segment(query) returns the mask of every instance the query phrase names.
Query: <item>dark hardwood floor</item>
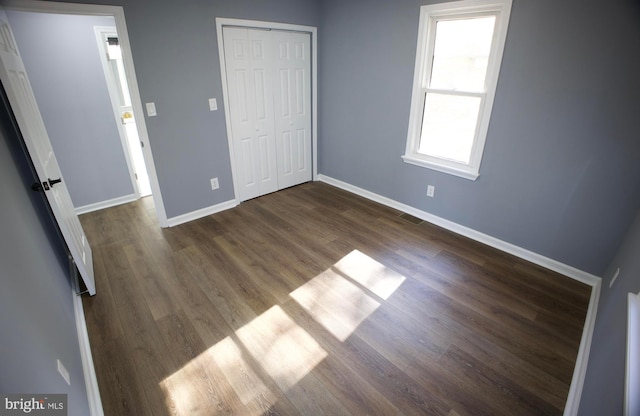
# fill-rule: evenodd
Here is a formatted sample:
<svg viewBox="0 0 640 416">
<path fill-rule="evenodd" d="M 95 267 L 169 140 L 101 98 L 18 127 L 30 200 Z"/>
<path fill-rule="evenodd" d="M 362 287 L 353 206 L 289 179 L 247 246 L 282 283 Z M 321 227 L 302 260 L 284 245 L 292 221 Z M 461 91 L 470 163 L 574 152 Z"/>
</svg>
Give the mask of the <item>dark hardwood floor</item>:
<svg viewBox="0 0 640 416">
<path fill-rule="evenodd" d="M 105 415 L 299 415 L 561 415 L 566 401 L 591 289 L 578 282 L 323 183 L 309 183 L 245 202 L 236 208 L 169 229 L 158 227 L 152 202 L 148 199 L 80 216 L 93 249 L 98 295 L 82 299 Z"/>
</svg>

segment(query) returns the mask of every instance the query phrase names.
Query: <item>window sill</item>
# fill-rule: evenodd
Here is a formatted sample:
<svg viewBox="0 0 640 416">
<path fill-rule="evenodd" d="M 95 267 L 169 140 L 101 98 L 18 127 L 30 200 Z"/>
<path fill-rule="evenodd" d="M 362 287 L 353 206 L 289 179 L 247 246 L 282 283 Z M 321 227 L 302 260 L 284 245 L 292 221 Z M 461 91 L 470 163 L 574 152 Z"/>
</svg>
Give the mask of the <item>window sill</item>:
<svg viewBox="0 0 640 416">
<path fill-rule="evenodd" d="M 422 159 L 407 155 L 403 155 L 402 158 L 405 163 L 407 163 L 426 168 L 449 174 L 470 180 L 474 181 L 479 177 L 479 173 L 475 171 L 469 170 L 465 170 L 445 165 L 438 164 Z"/>
</svg>

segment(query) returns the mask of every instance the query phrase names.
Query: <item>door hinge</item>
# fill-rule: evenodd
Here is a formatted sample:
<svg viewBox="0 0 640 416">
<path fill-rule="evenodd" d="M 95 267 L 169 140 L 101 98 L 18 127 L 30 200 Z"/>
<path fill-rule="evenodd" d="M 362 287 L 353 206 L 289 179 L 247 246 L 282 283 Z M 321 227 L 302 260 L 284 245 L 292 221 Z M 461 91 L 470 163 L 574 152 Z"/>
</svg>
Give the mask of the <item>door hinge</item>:
<svg viewBox="0 0 640 416">
<path fill-rule="evenodd" d="M 145 148 L 144 147 L 144 142 L 142 141 L 140 141 L 141 147 Z"/>
</svg>

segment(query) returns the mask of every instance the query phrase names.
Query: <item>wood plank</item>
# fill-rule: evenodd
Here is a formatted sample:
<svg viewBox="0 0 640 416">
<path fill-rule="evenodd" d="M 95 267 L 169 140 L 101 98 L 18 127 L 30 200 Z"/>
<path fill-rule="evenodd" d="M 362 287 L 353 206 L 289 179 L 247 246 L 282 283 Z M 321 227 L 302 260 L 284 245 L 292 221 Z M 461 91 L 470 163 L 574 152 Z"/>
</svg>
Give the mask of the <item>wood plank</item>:
<svg viewBox="0 0 640 416">
<path fill-rule="evenodd" d="M 170 354 L 179 364 L 179 369 L 161 382 L 161 387 L 166 390 L 168 395 L 175 397 L 175 413 L 182 415 L 203 415 L 210 414 L 215 410 L 215 414 L 235 414 L 244 413 L 246 409 L 216 365 L 213 357 L 184 312 L 178 311 L 158 321 L 158 326 L 167 344 Z"/>
<path fill-rule="evenodd" d="M 395 366 L 371 346 L 357 336 L 352 336 L 342 343 L 337 339 L 321 325 L 308 315 L 305 310 L 293 301 L 289 301 L 282 308 L 304 329 L 309 333 L 315 334 L 318 341 L 325 350 L 329 352 L 331 357 L 340 361 L 342 365 L 357 373 L 404 414 L 411 415 L 415 414 L 444 415 L 451 409 L 442 399 L 421 386 L 404 371 Z"/>
<path fill-rule="evenodd" d="M 215 344 L 229 335 L 231 329 L 222 316 L 211 302 L 198 283 L 192 273 L 198 272 L 189 268 L 189 262 L 182 259 L 182 249 L 173 256 L 172 267 L 169 269 L 168 278 L 184 312 L 199 335 L 205 344 L 210 346 Z"/>
<path fill-rule="evenodd" d="M 435 328 L 445 334 L 450 333 L 457 337 L 461 336 L 471 340 L 476 336 L 481 337 L 510 351 L 526 360 L 532 360 L 545 371 L 562 380 L 570 380 L 573 372 L 573 363 L 578 350 L 572 351 L 561 344 L 551 345 L 536 338 L 535 334 L 526 332 L 527 328 L 523 327 L 516 332 L 505 331 L 504 327 L 499 323 L 486 318 L 461 305 L 457 305 L 449 299 L 428 288 L 419 285 L 403 285 L 396 295 L 389 299 L 389 303 L 409 314 L 413 314 L 420 321 Z"/>
<path fill-rule="evenodd" d="M 215 364 L 225 376 L 227 382 L 233 389 L 245 407 L 245 411 L 236 413 L 260 415 L 265 414 L 296 414 L 297 410 L 289 400 L 252 357 L 236 336 L 226 338 L 208 350 L 207 354 L 213 359 Z"/>
<path fill-rule="evenodd" d="M 117 338 L 122 339 L 124 335 L 120 321 L 117 317 L 117 310 L 108 280 L 108 274 L 105 265 L 105 252 L 103 246 L 93 247 L 94 270 L 96 282 L 96 286 L 104 295 L 100 296 L 82 297 L 83 305 L 87 327 L 93 345 L 101 345 L 109 340 Z"/>
<path fill-rule="evenodd" d="M 98 370 L 96 375 L 101 396 L 104 414 L 118 416 L 138 415 L 142 416 L 154 414 L 143 389 L 139 374 L 138 368 L 130 353 L 130 348 L 123 338 L 112 338 L 106 340 L 97 346 L 92 344 L 92 354 L 94 365 Z"/>
<path fill-rule="evenodd" d="M 185 262 L 185 267 L 190 270 L 191 274 L 216 309 L 231 328 L 238 329 L 259 315 L 245 302 L 248 293 L 246 292 L 241 295 L 233 287 L 232 281 L 235 274 L 230 272 L 226 274 L 224 269 L 217 268 L 222 274 L 212 279 L 206 271 L 217 266 L 203 252 L 196 247 L 190 247 L 180 251 L 182 260 Z"/>
<path fill-rule="evenodd" d="M 131 267 L 125 255 L 123 247 L 113 245 L 106 248 L 109 260 L 108 268 L 110 275 L 109 283 L 117 308 L 117 312 L 125 335 L 130 357 L 134 361 L 144 393 L 147 398 L 149 408 L 153 414 L 168 414 L 168 408 L 174 408 L 173 399 L 157 387 L 166 377 L 177 369 L 173 356 L 169 354 L 163 339 L 159 332 L 150 310 L 146 302 L 141 288 L 132 276 Z"/>
<path fill-rule="evenodd" d="M 475 358 L 491 367 L 491 369 L 513 380 L 527 380 L 526 387 L 551 405 L 559 409 L 563 409 L 569 389 L 569 382 L 561 381 L 545 372 L 532 362 L 524 360 L 512 353 L 502 348 L 479 337 L 476 337 L 472 340 L 462 339 L 459 341 L 454 341 L 456 346 Z"/>
<path fill-rule="evenodd" d="M 143 243 L 138 242 L 134 242 L 124 247 L 125 254 L 128 260 L 135 277 L 139 284 L 154 319 L 158 320 L 177 311 L 180 307 L 173 293 L 162 272 L 162 266 L 164 262 L 160 263 L 154 259 Z"/>
</svg>

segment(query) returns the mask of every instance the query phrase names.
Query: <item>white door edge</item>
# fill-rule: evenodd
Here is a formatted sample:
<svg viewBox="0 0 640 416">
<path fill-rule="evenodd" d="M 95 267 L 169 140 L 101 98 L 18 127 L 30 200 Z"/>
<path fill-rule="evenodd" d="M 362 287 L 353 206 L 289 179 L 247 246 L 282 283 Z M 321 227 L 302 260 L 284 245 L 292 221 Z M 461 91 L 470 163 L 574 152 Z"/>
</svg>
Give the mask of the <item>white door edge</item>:
<svg viewBox="0 0 640 416">
<path fill-rule="evenodd" d="M 59 13 L 77 15 L 110 16 L 114 17 L 124 60 L 125 72 L 130 91 L 134 115 L 140 139 L 144 144 L 143 153 L 151 185 L 153 198 L 159 225 L 164 228 L 169 226 L 162 196 L 160 189 L 156 170 L 147 130 L 143 107 L 136 76 L 123 6 L 111 6 L 68 3 L 34 0 L 3 0 L 3 7 L 8 10 L 47 13 Z"/>
<path fill-rule="evenodd" d="M 315 181 L 318 175 L 317 168 L 317 27 L 309 26 L 272 22 L 216 17 L 216 28 L 223 94 L 224 110 L 230 159 L 234 188 L 234 192 L 236 204 L 240 203 L 239 185 L 237 182 L 235 156 L 233 148 L 233 139 L 231 123 L 231 118 L 229 110 L 229 98 L 226 80 L 227 79 L 224 47 L 223 26 L 231 26 L 248 28 L 269 29 L 295 31 L 309 33 L 311 37 L 312 60 L 311 64 L 312 80 L 311 78 L 312 110 L 311 130 L 312 134 L 312 154 L 313 174 L 312 179 Z"/>
</svg>

